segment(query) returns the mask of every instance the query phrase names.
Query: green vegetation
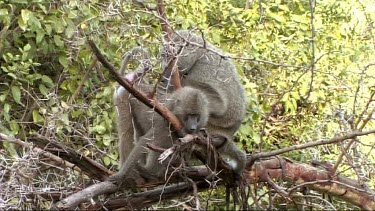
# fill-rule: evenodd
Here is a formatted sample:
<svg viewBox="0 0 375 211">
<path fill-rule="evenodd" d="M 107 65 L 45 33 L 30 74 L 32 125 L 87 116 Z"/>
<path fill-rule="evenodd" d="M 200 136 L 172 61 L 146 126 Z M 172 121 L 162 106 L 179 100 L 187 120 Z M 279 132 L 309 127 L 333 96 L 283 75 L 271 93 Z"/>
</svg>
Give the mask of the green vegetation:
<svg viewBox="0 0 375 211">
<path fill-rule="evenodd" d="M 358 130 L 374 130 L 375 56 L 375 5 L 373 0 L 353 1 L 324 0 L 313 3 L 313 9 L 308 1 L 251 1 L 245 10 L 245 1 L 231 0 L 168 0 L 166 6 L 169 22 L 174 29 L 200 29 L 206 38 L 229 53 L 235 60 L 247 94 L 247 115 L 236 138 L 246 152 L 268 151 L 336 136 Z M 114 111 L 112 103 L 112 95 L 118 84 L 111 79 L 108 71 L 97 62 L 86 41 L 87 37 L 92 38 L 113 65 L 119 67 L 122 54 L 135 46 L 144 46 L 150 49 L 155 73 L 161 72 L 159 56 L 162 31 L 156 12 L 148 11 L 124 1 L 83 1 L 7 0 L 0 3 L 0 132 L 25 141 L 31 134 L 40 134 L 70 147 L 115 171 L 118 165 L 117 136 L 114 125 Z M 374 190 L 375 178 L 374 134 L 357 138 L 347 151 L 338 168 L 338 172 L 354 179 L 360 178 Z M 319 146 L 290 152 L 282 155 L 308 164 L 312 160 L 328 161 L 336 165 L 345 143 Z M 27 150 L 5 142 L 0 142 L 0 171 L 13 162 L 15 167 L 36 165 L 29 160 L 37 156 L 29 154 Z M 69 184 L 81 185 L 80 175 L 54 175 L 48 170 L 38 170 L 33 181 L 26 184 L 36 187 L 65 187 Z M 338 209 L 354 208 L 349 204 L 333 200 L 333 205 Z M 16 207 L 21 203 L 22 199 L 9 201 L 4 207 Z M 0 183 L 11 184 L 7 175 Z M 259 195 L 266 193 L 267 189 L 259 187 Z M 267 204 L 269 199 L 262 199 L 261 203 Z M 41 178 L 46 178 L 54 184 L 47 183 Z M 9 178 L 16 178 L 12 173 Z M 64 176 L 64 181 L 57 178 Z"/>
</svg>

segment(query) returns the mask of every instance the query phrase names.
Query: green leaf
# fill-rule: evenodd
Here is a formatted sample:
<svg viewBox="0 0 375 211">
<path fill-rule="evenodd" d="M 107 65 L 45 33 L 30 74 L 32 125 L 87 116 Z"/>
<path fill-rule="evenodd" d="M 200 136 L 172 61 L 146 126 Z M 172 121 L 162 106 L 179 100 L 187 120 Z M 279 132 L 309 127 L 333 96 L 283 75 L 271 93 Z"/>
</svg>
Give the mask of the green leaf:
<svg viewBox="0 0 375 211">
<path fill-rule="evenodd" d="M 104 134 L 106 130 L 106 128 L 102 125 L 97 125 L 91 128 L 91 132 L 95 132 L 99 134 Z"/>
<path fill-rule="evenodd" d="M 44 83 L 50 88 L 54 86 L 54 84 L 52 80 L 49 76 L 45 75 L 44 74 L 41 78 Z"/>
<path fill-rule="evenodd" d="M 28 3 L 27 0 L 11 0 L 8 2 L 13 3 L 27 4 Z"/>
<path fill-rule="evenodd" d="M 17 76 L 16 75 L 12 73 L 10 73 L 6 74 L 14 79 L 17 79 Z"/>
<path fill-rule="evenodd" d="M 21 17 L 24 23 L 26 24 L 28 21 L 30 17 L 30 13 L 32 13 L 30 11 L 26 9 L 22 9 L 21 12 Z"/>
<path fill-rule="evenodd" d="M 107 156 L 103 158 L 103 161 L 105 165 L 110 165 L 111 161 L 111 159 Z"/>
<path fill-rule="evenodd" d="M 290 12 L 288 11 L 290 11 L 288 7 L 288 6 L 280 4 L 278 5 L 279 9 L 286 11 Z"/>
<path fill-rule="evenodd" d="M 19 125 L 16 121 L 12 120 L 11 122 L 10 120 L 10 128 L 13 134 L 18 134 L 18 133 L 20 129 Z"/>
<path fill-rule="evenodd" d="M 107 96 L 112 94 L 112 92 L 113 92 L 111 87 L 105 87 L 104 89 L 103 96 Z"/>
<path fill-rule="evenodd" d="M 255 132 L 251 135 L 253 135 L 252 138 L 253 138 L 253 142 L 257 144 L 260 144 L 261 139 L 259 134 Z"/>
<path fill-rule="evenodd" d="M 64 42 L 61 40 L 61 36 L 57 35 L 54 35 L 54 41 L 57 46 L 62 47 L 64 46 Z"/>
<path fill-rule="evenodd" d="M 26 28 L 27 24 L 22 20 L 24 19 L 19 18 L 18 20 L 18 24 L 20 28 L 24 31 L 26 31 Z"/>
<path fill-rule="evenodd" d="M 8 16 L 8 10 L 6 9 L 0 9 L 0 17 L 7 16 Z"/>
<path fill-rule="evenodd" d="M 15 101 L 19 104 L 21 104 L 21 100 L 20 102 L 21 96 L 21 92 L 19 87 L 17 86 L 12 86 L 11 89 L 12 95 Z"/>
<path fill-rule="evenodd" d="M 35 123 L 39 123 L 43 122 L 43 118 L 39 113 L 37 110 L 33 110 L 32 115 L 34 124 Z"/>
<path fill-rule="evenodd" d="M 38 44 L 42 42 L 45 35 L 44 31 L 42 30 L 36 30 L 36 43 Z"/>
<path fill-rule="evenodd" d="M 112 141 L 112 140 L 109 136 L 105 136 L 104 134 L 103 139 L 103 144 L 106 146 L 110 146 Z"/>
<path fill-rule="evenodd" d="M 63 113 L 60 117 L 63 122 L 65 125 L 69 125 L 70 123 L 69 117 L 68 113 Z"/>
<path fill-rule="evenodd" d="M 5 103 L 3 112 L 5 113 L 9 113 L 11 107 L 10 104 L 6 103 Z"/>
<path fill-rule="evenodd" d="M 268 12 L 269 17 L 281 23 L 284 23 L 285 22 L 285 18 L 282 16 L 281 15 L 270 12 L 269 14 Z"/>
<path fill-rule="evenodd" d="M 68 67 L 69 61 L 66 57 L 67 56 L 59 56 L 59 62 L 63 67 L 67 68 Z"/>
<path fill-rule="evenodd" d="M 0 102 L 4 102 L 7 96 L 7 94 L 4 94 L 0 95 Z"/>
<path fill-rule="evenodd" d="M 50 35 L 51 35 L 52 29 L 51 25 L 49 24 L 45 24 L 45 29 L 47 34 Z"/>
<path fill-rule="evenodd" d="M 48 90 L 44 84 L 39 84 L 39 89 L 42 95 L 43 94 L 45 96 L 49 95 L 48 94 Z"/>
</svg>

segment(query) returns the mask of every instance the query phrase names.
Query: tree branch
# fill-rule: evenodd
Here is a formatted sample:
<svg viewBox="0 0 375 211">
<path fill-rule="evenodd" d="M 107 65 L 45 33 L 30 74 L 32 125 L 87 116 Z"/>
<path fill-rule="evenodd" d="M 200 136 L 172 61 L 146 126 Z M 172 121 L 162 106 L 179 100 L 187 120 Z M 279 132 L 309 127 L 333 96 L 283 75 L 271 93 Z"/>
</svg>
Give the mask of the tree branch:
<svg viewBox="0 0 375 211">
<path fill-rule="evenodd" d="M 310 147 L 329 144 L 340 142 L 345 140 L 354 138 L 358 136 L 362 136 L 375 133 L 375 130 L 371 130 L 367 131 L 359 131 L 343 135 L 344 136 L 338 136 L 331 139 L 324 139 L 312 142 L 304 143 L 306 144 L 293 145 L 293 146 L 280 149 L 268 152 L 262 152 L 251 155 L 250 162 L 246 165 L 251 166 L 254 161 L 261 158 L 271 157 L 274 156 L 288 152 L 301 149 L 305 149 Z"/>
<path fill-rule="evenodd" d="M 182 87 L 180 79 L 179 70 L 177 66 L 177 56 L 176 51 L 170 44 L 166 47 L 169 49 L 165 52 L 169 52 L 172 55 L 168 55 L 167 58 L 169 62 L 165 72 L 171 72 L 172 74 L 172 81 L 174 86 L 176 90 L 181 88 Z M 160 24 L 162 29 L 165 33 L 164 38 L 168 43 L 171 43 L 172 39 L 172 37 L 171 39 L 173 33 L 172 29 L 169 24 L 165 9 L 165 4 L 163 0 L 157 0 L 157 9 L 159 16 Z"/>
<path fill-rule="evenodd" d="M 147 106 L 154 109 L 154 110 L 162 116 L 169 122 L 171 123 L 172 127 L 178 131 L 182 129 L 182 125 L 175 115 L 166 108 L 165 106 L 161 105 L 157 99 L 149 99 L 146 94 L 143 93 L 136 89 L 121 76 L 116 70 L 113 65 L 108 62 L 108 61 L 100 51 L 96 45 L 92 40 L 88 40 L 88 43 L 92 49 L 97 58 L 103 65 L 103 66 L 109 70 L 113 78 L 136 98 Z"/>
<path fill-rule="evenodd" d="M 33 135 L 26 139 L 36 144 L 40 148 L 68 161 L 74 164 L 80 168 L 84 172 L 92 178 L 97 179 L 102 181 L 106 179 L 110 175 L 114 173 L 104 167 L 93 160 L 89 158 L 62 144 L 52 140 L 50 140 L 40 135 Z"/>
<path fill-rule="evenodd" d="M 30 143 L 25 142 L 15 138 L 10 137 L 4 134 L 0 133 L 0 141 L 5 142 L 7 142 L 19 145 L 23 147 L 23 148 L 27 148 L 31 147 L 34 151 L 47 157 L 64 166 L 71 168 L 76 171 L 81 172 L 83 171 L 75 165 L 55 155 L 40 148 L 35 146 Z M 90 174 L 87 172 L 82 172 L 89 176 L 95 178 L 95 177 L 95 175 Z M 98 178 L 96 178 L 96 179 L 100 179 Z"/>
</svg>

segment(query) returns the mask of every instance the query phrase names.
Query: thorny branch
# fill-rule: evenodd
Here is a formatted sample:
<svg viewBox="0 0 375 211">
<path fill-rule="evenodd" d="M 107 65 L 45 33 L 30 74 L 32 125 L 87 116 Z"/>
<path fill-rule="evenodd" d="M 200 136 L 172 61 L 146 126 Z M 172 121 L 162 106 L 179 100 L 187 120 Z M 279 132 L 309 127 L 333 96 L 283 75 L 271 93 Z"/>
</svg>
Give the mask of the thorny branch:
<svg viewBox="0 0 375 211">
<path fill-rule="evenodd" d="M 92 40 L 88 40 L 88 43 L 92 49 L 97 58 L 103 65 L 105 67 L 108 69 L 115 80 L 128 91 L 136 98 L 147 106 L 153 109 L 171 123 L 171 125 L 177 130 L 181 130 L 182 126 L 180 122 L 174 114 L 168 110 L 165 106 L 161 105 L 157 99 L 149 99 L 146 94 L 136 89 L 121 76 L 112 64 L 108 62 L 108 61 L 100 51 L 96 45 Z"/>
</svg>

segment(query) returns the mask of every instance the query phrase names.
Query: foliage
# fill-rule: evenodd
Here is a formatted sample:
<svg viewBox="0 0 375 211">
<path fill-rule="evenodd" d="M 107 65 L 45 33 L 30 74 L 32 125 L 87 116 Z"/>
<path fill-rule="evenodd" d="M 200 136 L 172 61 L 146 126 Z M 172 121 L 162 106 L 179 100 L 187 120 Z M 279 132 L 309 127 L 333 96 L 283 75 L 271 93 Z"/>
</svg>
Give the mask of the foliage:
<svg viewBox="0 0 375 211">
<path fill-rule="evenodd" d="M 372 119 L 365 120 L 373 114 L 374 75 L 375 42 L 374 33 L 375 5 L 371 0 L 357 1 L 320 1 L 313 5 L 314 17 L 311 21 L 311 7 L 308 1 L 250 1 L 250 8 L 244 9 L 244 1 L 219 0 L 215 1 L 167 0 L 167 12 L 169 21 L 175 29 L 200 29 L 206 38 L 226 51 L 233 57 L 252 58 L 235 60 L 247 94 L 247 115 L 236 137 L 247 152 L 267 151 L 326 138 L 356 130 L 372 129 L 374 123 Z M 160 51 L 161 31 L 156 13 L 143 10 L 123 1 L 83 1 L 9 0 L 0 3 L 0 131 L 24 140 L 31 134 L 39 133 L 57 140 L 96 160 L 111 169 L 117 169 L 118 154 L 116 149 L 117 137 L 114 127 L 114 110 L 112 104 L 112 94 L 117 85 L 111 79 L 107 71 L 97 63 L 86 43 L 86 37 L 92 38 L 111 62 L 118 67 L 122 54 L 134 46 L 140 45 L 148 48 L 152 54 L 155 73 L 160 71 L 160 63 L 157 59 Z M 374 185 L 374 167 L 373 138 L 369 136 L 359 140 L 350 149 L 339 169 L 343 173 L 354 178 L 360 177 Z M 345 144 L 338 144 L 290 152 L 288 156 L 306 163 L 312 159 L 336 162 Z M 22 151 L 12 145 L 3 145 L 7 159 L 24 156 Z M 361 167 L 353 170 L 354 165 Z"/>
</svg>

